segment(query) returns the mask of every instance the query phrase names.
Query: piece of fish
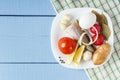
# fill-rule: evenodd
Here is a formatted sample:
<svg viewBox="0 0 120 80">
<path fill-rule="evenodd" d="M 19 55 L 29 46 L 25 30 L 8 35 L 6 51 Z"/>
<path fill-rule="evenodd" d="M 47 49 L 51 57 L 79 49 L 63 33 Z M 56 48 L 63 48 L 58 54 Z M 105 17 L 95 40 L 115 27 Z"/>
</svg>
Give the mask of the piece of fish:
<svg viewBox="0 0 120 80">
<path fill-rule="evenodd" d="M 65 29 L 66 34 L 67 33 L 72 37 L 77 40 L 79 39 L 80 35 L 80 31 L 78 30 L 78 26 L 77 28 L 75 22 L 72 23 L 72 24 Z"/>
</svg>

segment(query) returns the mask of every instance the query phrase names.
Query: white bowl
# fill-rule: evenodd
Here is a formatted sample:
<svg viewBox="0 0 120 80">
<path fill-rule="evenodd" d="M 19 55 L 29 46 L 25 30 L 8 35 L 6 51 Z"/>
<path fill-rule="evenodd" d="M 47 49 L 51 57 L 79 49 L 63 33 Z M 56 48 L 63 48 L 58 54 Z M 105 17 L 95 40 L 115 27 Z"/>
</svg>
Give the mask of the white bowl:
<svg viewBox="0 0 120 80">
<path fill-rule="evenodd" d="M 113 35 L 113 28 L 111 20 L 107 13 L 106 13 L 102 10 L 94 8 L 74 8 L 72 9 L 68 9 L 63 11 L 58 14 L 57 15 L 54 19 L 52 24 L 51 33 L 51 46 L 53 53 L 53 54 L 55 58 L 58 62 L 60 64 L 65 67 L 75 69 L 81 69 L 94 68 L 100 66 L 104 64 L 110 59 L 113 49 L 113 42 L 114 42 L 113 38 L 114 40 Z M 109 26 L 111 31 L 111 34 L 108 41 L 106 41 L 110 44 L 111 48 L 111 51 L 104 63 L 100 65 L 95 65 L 91 62 L 93 61 L 86 61 L 88 62 L 81 61 L 79 65 L 76 66 L 74 63 L 68 64 L 64 64 L 59 61 L 59 57 L 60 57 L 64 60 L 66 60 L 66 56 L 60 52 L 59 48 L 58 50 L 58 46 L 57 44 L 59 39 L 61 35 L 62 32 L 63 34 L 63 31 L 60 27 L 59 22 L 61 18 L 64 14 L 69 14 L 76 18 L 77 19 L 82 15 L 85 13 L 89 12 L 93 11 L 91 10 L 94 10 L 98 12 L 98 13 L 102 13 L 102 11 L 105 16 L 106 16 L 108 23 Z"/>
</svg>

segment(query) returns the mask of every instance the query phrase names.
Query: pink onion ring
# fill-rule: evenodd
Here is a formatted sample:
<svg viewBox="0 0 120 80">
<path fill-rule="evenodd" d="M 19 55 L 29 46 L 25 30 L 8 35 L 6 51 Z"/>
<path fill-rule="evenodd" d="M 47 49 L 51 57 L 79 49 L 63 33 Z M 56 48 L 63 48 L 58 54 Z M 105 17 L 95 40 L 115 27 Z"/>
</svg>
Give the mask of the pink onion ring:
<svg viewBox="0 0 120 80">
<path fill-rule="evenodd" d="M 98 38 L 98 33 L 97 29 L 93 26 L 92 26 L 96 32 L 96 37 L 94 41 L 93 42 L 91 37 L 89 33 L 88 35 L 87 32 L 82 33 L 80 37 L 78 43 L 79 41 L 80 46 L 82 43 L 85 45 L 90 45 L 94 43 L 95 41 L 96 43 L 96 41 Z M 82 41 L 83 38 L 85 34 L 87 34 L 90 40 L 90 42 L 88 43 L 86 43 Z"/>
</svg>

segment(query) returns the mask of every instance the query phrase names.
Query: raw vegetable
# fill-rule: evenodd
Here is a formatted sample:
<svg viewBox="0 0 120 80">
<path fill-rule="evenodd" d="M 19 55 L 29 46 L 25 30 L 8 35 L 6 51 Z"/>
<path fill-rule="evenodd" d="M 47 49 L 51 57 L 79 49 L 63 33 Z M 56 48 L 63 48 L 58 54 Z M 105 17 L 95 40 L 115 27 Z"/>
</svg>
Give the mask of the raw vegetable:
<svg viewBox="0 0 120 80">
<path fill-rule="evenodd" d="M 93 10 L 92 9 L 92 13 L 96 15 L 97 19 L 97 20 L 99 23 L 101 27 L 103 23 L 107 25 L 108 25 L 107 19 L 103 13 L 101 14 L 100 15 L 97 11 Z"/>
<path fill-rule="evenodd" d="M 59 22 L 62 24 L 66 25 L 67 26 L 69 22 L 68 20 L 64 19 L 63 19 Z"/>
<path fill-rule="evenodd" d="M 72 17 L 70 14 L 66 14 L 63 16 L 63 20 L 64 19 L 68 21 L 69 21 L 73 18 Z"/>
<path fill-rule="evenodd" d="M 97 48 L 97 49 L 94 53 L 92 57 L 92 60 L 95 65 L 99 65 L 103 63 L 107 57 L 110 52 L 111 49 L 109 44 L 107 43 L 102 44 L 100 47 Z"/>
<path fill-rule="evenodd" d="M 104 37 L 100 34 L 99 33 L 98 38 L 95 42 L 94 45 L 98 46 L 99 45 L 103 44 L 104 40 Z M 95 34 L 92 38 L 93 42 L 95 40 L 96 36 Z"/>
<path fill-rule="evenodd" d="M 61 23 L 60 25 L 61 29 L 65 30 L 66 29 L 66 25 Z"/>
<path fill-rule="evenodd" d="M 98 33 L 100 33 L 100 26 L 97 24 L 92 25 L 95 27 Z M 94 28 L 92 27 L 91 26 L 90 31 L 91 33 L 96 34 L 96 32 Z"/>
<path fill-rule="evenodd" d="M 97 11 L 93 10 L 91 12 L 96 15 L 98 23 L 99 21 L 100 23 L 102 18 L 101 13 L 100 15 Z"/>
<path fill-rule="evenodd" d="M 68 27 L 71 21 L 71 16 L 69 14 L 65 14 L 61 20 L 60 21 L 60 25 L 61 29 L 65 30 L 67 27 L 67 25 Z"/>
<path fill-rule="evenodd" d="M 83 55 L 83 60 L 87 61 L 91 59 L 92 55 L 93 54 L 89 51 L 85 51 Z"/>
<path fill-rule="evenodd" d="M 108 25 L 108 23 L 107 19 L 104 14 L 101 14 L 102 18 L 101 23 L 102 21 L 102 25 L 103 23 L 107 25 Z"/>
<path fill-rule="evenodd" d="M 61 38 L 58 42 L 58 46 L 60 50 L 63 54 L 70 54 L 74 51 L 76 47 L 77 41 L 71 38 L 67 37 L 65 37 Z"/>
<path fill-rule="evenodd" d="M 79 36 L 81 35 L 86 31 L 82 30 L 82 29 L 79 25 L 78 20 L 75 20 L 74 23 L 74 28 L 75 26 L 78 32 L 80 35 L 78 36 L 79 38 L 78 39 L 81 37 Z M 93 45 L 86 45 L 86 50 L 93 52 L 95 51 L 95 49 Z M 89 35 L 85 34 L 82 40 L 83 41 L 85 42 L 83 43 L 88 43 L 90 41 L 88 36 Z"/>
<path fill-rule="evenodd" d="M 80 43 L 78 44 L 82 45 L 82 43 L 85 45 L 91 45 L 91 41 L 92 41 L 91 37 L 89 35 L 90 42 L 89 43 L 85 43 L 83 40 L 84 36 L 88 33 L 85 32 L 82 34 L 81 35 L 78 42 Z"/>
<path fill-rule="evenodd" d="M 106 41 L 107 40 L 108 40 L 111 33 L 110 30 L 111 29 L 107 26 L 109 25 L 103 24 L 102 25 L 102 33 Z"/>
<path fill-rule="evenodd" d="M 86 31 L 82 30 L 82 29 L 79 25 L 78 20 L 76 20 L 72 23 L 74 24 L 72 24 L 66 28 L 65 33 L 66 31 L 69 35 L 70 36 L 77 40 L 80 38 L 80 34 L 81 35 Z M 89 39 L 87 34 L 85 34 L 82 40 L 83 42 L 84 40 L 84 43 L 87 43 L 85 44 L 89 43 Z M 86 49 L 92 52 L 94 52 L 95 49 L 94 48 L 92 45 L 86 45 Z M 92 39 L 91 38 L 91 40 L 92 40 Z"/>
<path fill-rule="evenodd" d="M 100 15 L 97 11 L 93 10 L 92 9 L 92 13 L 93 13 L 97 16 L 97 20 L 99 23 L 100 24 L 102 33 L 106 41 L 107 40 L 108 40 L 109 37 L 111 33 L 109 27 L 108 28 L 108 23 L 107 19 L 103 13 L 101 14 Z"/>
<path fill-rule="evenodd" d="M 80 36 L 79 41 L 78 41 L 81 46 L 82 42 L 84 45 L 90 45 L 96 42 L 98 38 L 98 34 L 97 30 L 93 25 L 93 28 L 96 32 L 96 34 L 94 38 L 95 39 L 91 39 L 91 37 L 89 33 L 88 36 L 90 40 L 90 42 L 89 43 L 85 43 L 83 40 L 84 35 L 88 33 L 85 32 Z"/>
</svg>

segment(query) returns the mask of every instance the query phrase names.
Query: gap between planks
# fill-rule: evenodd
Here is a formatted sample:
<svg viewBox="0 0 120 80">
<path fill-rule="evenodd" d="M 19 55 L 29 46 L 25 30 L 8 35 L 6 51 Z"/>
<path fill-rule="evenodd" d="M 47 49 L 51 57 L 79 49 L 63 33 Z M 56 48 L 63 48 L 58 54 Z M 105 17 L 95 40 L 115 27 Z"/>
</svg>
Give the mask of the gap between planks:
<svg viewBox="0 0 120 80">
<path fill-rule="evenodd" d="M 0 64 L 60 64 L 57 62 L 0 62 Z"/>
<path fill-rule="evenodd" d="M 57 15 L 4 15 L 0 14 L 0 17 L 55 17 Z"/>
</svg>

